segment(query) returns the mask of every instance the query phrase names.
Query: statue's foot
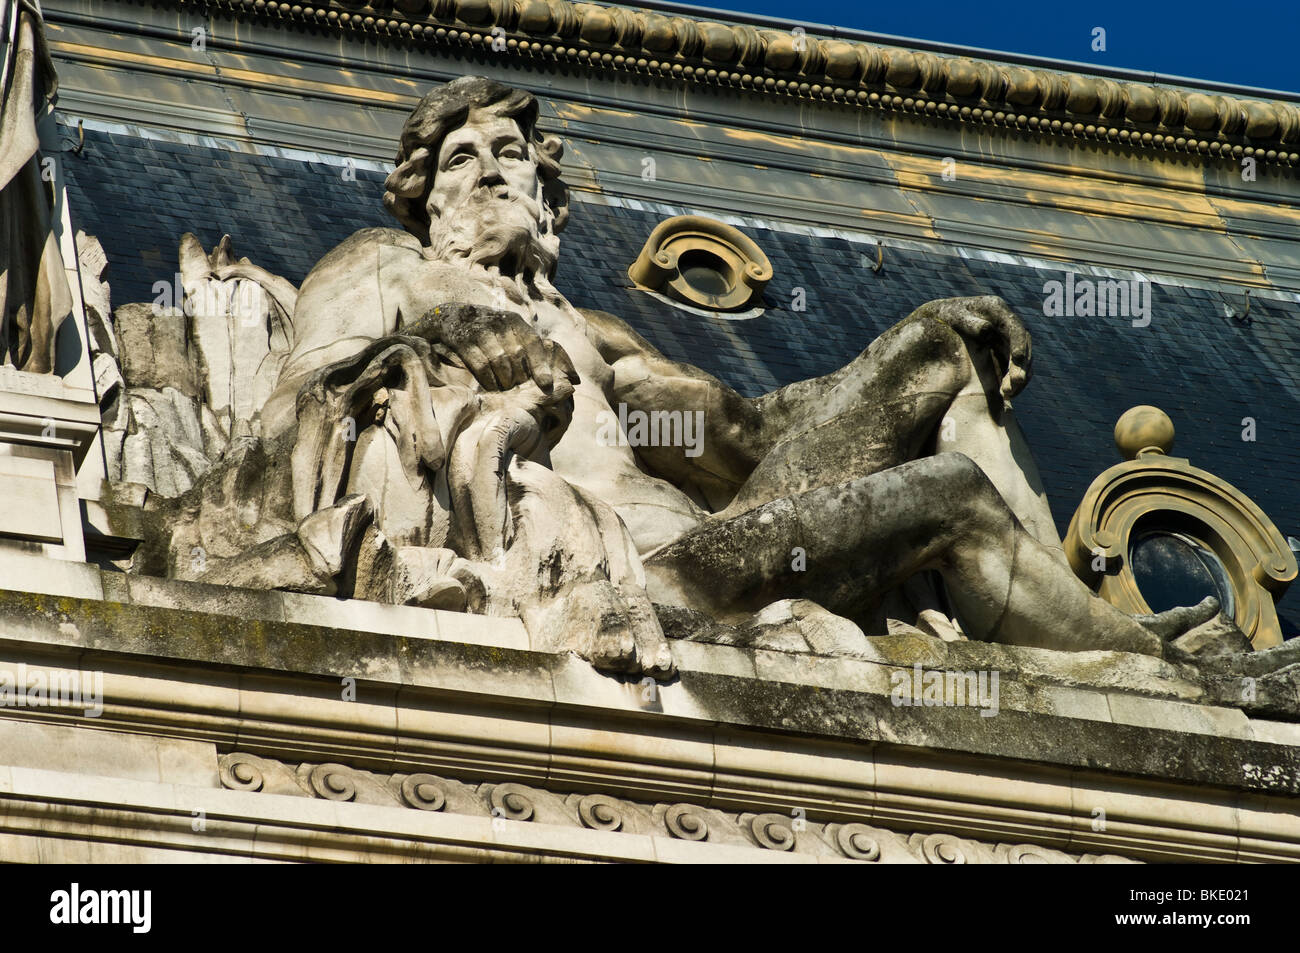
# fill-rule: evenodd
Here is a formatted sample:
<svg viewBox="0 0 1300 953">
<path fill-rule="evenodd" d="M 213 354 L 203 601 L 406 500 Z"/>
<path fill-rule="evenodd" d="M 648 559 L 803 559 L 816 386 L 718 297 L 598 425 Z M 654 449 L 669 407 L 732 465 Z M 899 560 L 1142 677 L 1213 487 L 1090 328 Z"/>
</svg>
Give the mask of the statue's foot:
<svg viewBox="0 0 1300 953">
<path fill-rule="evenodd" d="M 660 680 L 671 677 L 675 671 L 670 648 L 649 602 L 643 598 L 625 598 L 623 593 L 607 580 L 594 580 L 575 584 L 523 608 L 522 617 L 536 645 L 558 651 L 573 651 L 600 671 L 634 677 L 648 676 Z"/>
<path fill-rule="evenodd" d="M 677 672 L 671 649 L 654 614 L 651 610 L 649 622 L 638 621 L 634 636 L 636 644 L 635 674 L 647 676 L 661 681 L 669 679 Z"/>
<path fill-rule="evenodd" d="M 1220 602 L 1213 596 L 1208 596 L 1195 606 L 1176 607 L 1153 615 L 1136 615 L 1132 618 L 1163 641 L 1167 643 L 1196 627 L 1215 618 L 1220 612 Z"/>
<path fill-rule="evenodd" d="M 587 623 L 585 646 L 578 653 L 589 660 L 598 670 L 637 677 L 646 676 L 661 680 L 672 676 L 676 672 L 670 648 L 651 605 L 643 598 L 628 598 L 611 584 L 596 583 L 585 586 L 584 599 L 594 598 L 599 605 L 591 605 L 578 613 Z"/>
<path fill-rule="evenodd" d="M 394 554 L 392 574 L 392 599 L 393 603 L 460 612 L 467 610 L 469 599 L 467 581 L 459 577 L 467 563 L 450 549 L 427 547 L 397 547 Z"/>
<path fill-rule="evenodd" d="M 1220 655 L 1251 651 L 1250 641 L 1230 618 L 1220 612 L 1220 603 L 1211 595 L 1194 606 L 1177 607 L 1158 614 L 1133 617 L 1136 621 L 1161 640 L 1161 656 L 1168 661 L 1186 664 L 1192 664 Z"/>
</svg>

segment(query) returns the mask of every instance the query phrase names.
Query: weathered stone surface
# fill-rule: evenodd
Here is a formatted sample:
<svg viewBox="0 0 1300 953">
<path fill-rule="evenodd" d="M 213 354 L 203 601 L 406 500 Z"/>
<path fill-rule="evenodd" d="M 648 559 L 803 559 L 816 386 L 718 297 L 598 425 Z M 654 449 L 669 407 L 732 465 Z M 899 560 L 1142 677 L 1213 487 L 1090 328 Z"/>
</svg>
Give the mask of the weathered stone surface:
<svg viewBox="0 0 1300 953">
<path fill-rule="evenodd" d="M 77 726 L 25 722 L 6 719 L 0 721 L 0 739 L 6 765 L 90 776 L 101 776 L 214 787 L 218 778 L 215 747 L 213 743 L 100 730 L 82 730 Z"/>
<path fill-rule="evenodd" d="M 116 399 L 119 389 L 125 386 L 118 357 L 118 346 L 113 327 L 110 286 L 106 278 L 108 267 L 107 255 L 98 239 L 79 230 L 75 238 L 81 282 L 81 290 L 90 342 L 95 389 L 100 401 L 101 408 L 107 407 Z"/>
<path fill-rule="evenodd" d="M 1255 676 L 1218 676 L 1210 679 L 1210 697 L 1218 704 L 1235 706 L 1252 715 L 1291 721 L 1300 720 L 1300 662 Z"/>
<path fill-rule="evenodd" d="M 61 542 L 64 536 L 54 464 L 49 460 L 7 455 L 4 451 L 9 448 L 0 446 L 0 498 L 6 502 L 0 513 L 0 535 L 30 539 Z"/>
<path fill-rule="evenodd" d="M 1204 620 L 1195 613 L 1173 613 L 1141 624 L 1091 594 L 1068 569 L 1032 462 L 1008 404 L 1030 379 L 1030 339 L 1024 325 L 998 297 L 956 298 L 925 303 L 838 372 L 748 400 L 700 369 L 668 360 L 614 315 L 574 309 L 551 285 L 568 208 L 558 163 L 562 144 L 537 130 L 534 97 L 480 77 L 465 77 L 431 91 L 415 108 L 404 129 L 384 203 L 406 230 L 364 229 L 322 258 L 298 289 L 245 260 L 236 261 L 228 237 L 208 254 L 190 234 L 180 242 L 184 310 L 119 307 L 116 328 L 126 388 L 112 425 L 127 436 L 107 441 L 114 477 L 154 488 L 153 523 L 167 538 L 146 542 L 134 568 L 190 578 L 517 616 L 540 649 L 573 651 L 607 672 L 668 678 L 674 667 L 661 616 L 691 637 L 795 655 L 855 657 L 897 664 L 894 648 L 928 657 L 972 639 L 1083 653 L 1051 676 L 1057 684 L 1098 684 L 1097 665 L 1112 667 L 1117 685 L 1151 679 L 1155 693 L 1196 694 L 1158 661 L 1166 639 Z M 958 618 L 948 617 L 932 580 L 939 577 Z"/>
<path fill-rule="evenodd" d="M 678 606 L 657 605 L 655 609 L 668 638 L 786 652 L 877 658 L 871 641 L 854 622 L 831 613 L 809 600 L 781 600 L 756 613 L 751 621 L 738 626 L 725 625 L 702 612 Z"/>
<path fill-rule="evenodd" d="M 1300 663 L 1300 640 L 1292 639 L 1278 646 L 1254 652 L 1226 656 L 1205 661 L 1204 665 L 1208 671 L 1245 676 L 1262 676 L 1285 668 L 1291 665 Z"/>
<path fill-rule="evenodd" d="M 196 398 L 200 392 L 199 370 L 192 350 L 185 312 L 176 308 L 160 308 L 152 304 L 134 303 L 121 305 L 114 314 L 114 328 L 120 344 L 120 357 L 123 376 L 128 386 L 156 390 L 173 389 L 190 398 Z"/>
<path fill-rule="evenodd" d="M 1205 659 L 1252 652 L 1253 648 L 1250 641 L 1240 629 L 1226 616 L 1219 614 L 1214 619 L 1197 626 L 1174 639 L 1172 645 L 1198 659 Z"/>
</svg>

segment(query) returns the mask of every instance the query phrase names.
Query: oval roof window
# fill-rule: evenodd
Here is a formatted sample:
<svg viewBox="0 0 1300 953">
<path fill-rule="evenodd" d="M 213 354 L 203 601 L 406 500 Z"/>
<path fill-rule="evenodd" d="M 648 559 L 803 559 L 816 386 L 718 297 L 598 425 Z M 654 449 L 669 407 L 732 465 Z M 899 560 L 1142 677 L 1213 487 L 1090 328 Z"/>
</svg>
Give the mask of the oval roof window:
<svg viewBox="0 0 1300 953">
<path fill-rule="evenodd" d="M 754 307 L 761 299 L 763 290 L 774 274 L 771 265 L 761 248 L 738 229 L 705 216 L 685 215 L 664 220 L 654 229 L 628 272 L 637 287 L 665 295 L 680 302 L 713 311 L 734 312 Z"/>
</svg>

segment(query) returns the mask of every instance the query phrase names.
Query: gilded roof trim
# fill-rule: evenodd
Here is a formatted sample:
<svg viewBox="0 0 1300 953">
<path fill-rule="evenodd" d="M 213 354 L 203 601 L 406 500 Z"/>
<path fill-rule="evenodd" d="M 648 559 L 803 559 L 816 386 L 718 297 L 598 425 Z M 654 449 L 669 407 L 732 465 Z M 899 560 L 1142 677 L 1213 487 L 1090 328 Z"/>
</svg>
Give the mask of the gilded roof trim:
<svg viewBox="0 0 1300 953">
<path fill-rule="evenodd" d="M 596 69 L 741 89 L 787 99 L 825 101 L 900 114 L 1003 127 L 1066 140 L 1085 140 L 1108 146 L 1257 161 L 1296 168 L 1300 160 L 1300 108 L 1290 103 L 1247 99 L 870 44 L 565 0 L 327 0 L 315 6 L 276 0 L 209 0 L 206 7 L 420 46 L 492 50 L 495 38 L 497 55 L 524 56 L 540 64 L 570 61 Z M 193 0 L 172 0 L 179 7 Z"/>
</svg>

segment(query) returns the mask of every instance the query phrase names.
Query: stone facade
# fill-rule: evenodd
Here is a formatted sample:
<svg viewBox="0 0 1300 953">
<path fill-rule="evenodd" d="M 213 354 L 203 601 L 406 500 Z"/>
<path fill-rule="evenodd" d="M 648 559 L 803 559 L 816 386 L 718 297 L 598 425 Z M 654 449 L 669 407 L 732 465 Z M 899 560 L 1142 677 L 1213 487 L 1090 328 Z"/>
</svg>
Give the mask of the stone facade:
<svg viewBox="0 0 1300 953">
<path fill-rule="evenodd" d="M 825 372 L 751 394 L 644 338 L 635 320 L 570 299 L 558 286 L 570 222 L 617 171 L 592 160 L 628 135 L 611 126 L 588 152 L 573 123 L 596 124 L 558 66 L 539 99 L 515 70 L 538 33 L 582 39 L 541 52 L 585 61 L 620 96 L 630 71 L 707 86 L 747 91 L 747 136 L 778 128 L 811 97 L 828 130 L 794 159 L 829 149 L 857 110 L 894 110 L 869 132 L 895 165 L 911 161 L 898 135 L 918 135 L 931 156 L 967 120 L 1050 133 L 1035 156 L 1062 155 L 1055 112 L 1123 124 L 1123 131 L 1085 125 L 1116 166 L 1178 144 L 1210 173 L 1223 155 L 1262 161 L 1269 191 L 1290 193 L 1295 108 L 819 39 L 791 60 L 773 32 L 553 2 L 536 8 L 410 10 L 394 20 L 295 7 L 286 27 L 236 5 L 193 33 L 192 53 L 268 55 L 286 28 L 327 40 L 340 29 L 375 85 L 356 90 L 400 118 L 378 200 L 402 228 L 365 227 L 316 252 L 304 276 L 283 277 L 279 260 L 238 257 L 234 238 L 174 234 L 152 301 L 113 301 L 114 233 L 80 234 L 65 174 L 35 192 L 49 214 L 11 248 L 56 250 L 11 273 L 67 290 L 3 317 L 17 356 L 0 376 L 0 476 L 0 598 L 5 857 L 34 860 L 509 860 L 964 862 L 1284 861 L 1297 856 L 1297 649 L 1256 617 L 1297 574 L 1282 532 L 1240 491 L 1224 491 L 1273 559 L 1248 602 L 1230 559 L 1216 597 L 1159 611 L 1098 584 L 1134 553 L 1090 523 L 1097 550 L 1069 554 L 1016 410 L 1034 367 L 1031 323 L 1004 297 L 913 288 L 906 312 Z M 745 333 L 746 323 L 779 308 L 764 243 L 710 216 L 717 194 L 704 187 L 694 211 L 622 250 L 636 306 Z M 23 9 L 19 70 L 53 50 L 52 69 L 112 42 L 75 11 Z M 383 59 L 410 55 L 412 36 L 450 82 L 383 81 Z M 496 27 L 513 34 L 495 63 L 467 62 L 444 44 L 482 48 Z M 651 198 L 684 194 L 670 144 L 665 181 L 642 175 Z M 250 72 L 254 111 L 296 115 Z M 764 78 L 694 65 L 663 72 L 665 61 L 764 65 Z M 46 95 L 21 94 L 32 126 L 52 130 Z M 134 121 L 125 86 L 94 108 Z M 78 138 L 46 149 L 71 165 L 88 140 Z M 359 155 L 344 155 L 338 180 L 356 183 Z M 1189 274 L 1204 267 L 1193 253 L 1164 263 Z M 962 104 L 1020 104 L 1032 118 Z M 245 112 L 244 146 L 267 145 Z M 1295 264 L 1287 249 L 1263 244 L 1260 256 Z M 791 82 L 821 69 L 837 86 Z M 401 38 L 374 49 L 359 29 Z M 878 240 L 869 273 L 892 267 Z M 640 43 L 662 59 L 632 59 Z"/>
</svg>

